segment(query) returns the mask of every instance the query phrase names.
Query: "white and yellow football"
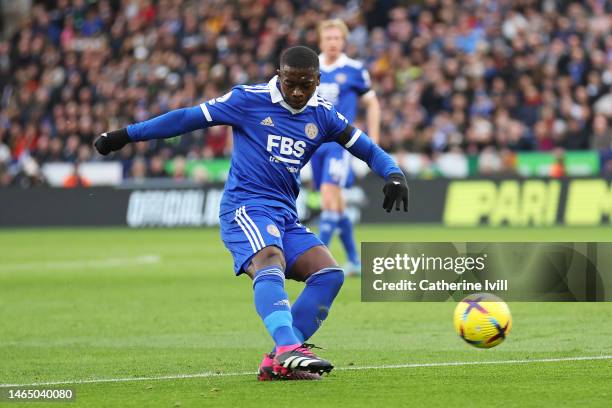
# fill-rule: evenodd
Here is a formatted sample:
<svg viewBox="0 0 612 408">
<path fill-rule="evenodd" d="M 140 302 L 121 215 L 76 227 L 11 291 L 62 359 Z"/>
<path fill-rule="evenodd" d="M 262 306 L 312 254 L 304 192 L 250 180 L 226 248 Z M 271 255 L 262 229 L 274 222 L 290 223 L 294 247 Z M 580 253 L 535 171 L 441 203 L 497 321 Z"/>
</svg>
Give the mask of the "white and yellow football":
<svg viewBox="0 0 612 408">
<path fill-rule="evenodd" d="M 510 331 L 512 326 L 512 319 L 510 311 L 506 303 L 498 297 L 490 294 L 482 293 L 477 293 L 465 297 L 456 307 L 454 313 L 454 325 L 455 329 L 462 339 L 471 345 L 480 348 L 491 348 L 503 342 Z"/>
</svg>

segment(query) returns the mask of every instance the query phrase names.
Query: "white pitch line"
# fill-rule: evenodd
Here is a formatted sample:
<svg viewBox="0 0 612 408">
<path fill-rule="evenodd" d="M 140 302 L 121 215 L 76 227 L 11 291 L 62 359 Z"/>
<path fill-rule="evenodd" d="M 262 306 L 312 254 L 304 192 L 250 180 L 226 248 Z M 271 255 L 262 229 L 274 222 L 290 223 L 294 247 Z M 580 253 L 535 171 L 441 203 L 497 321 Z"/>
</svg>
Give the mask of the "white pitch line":
<svg viewBox="0 0 612 408">
<path fill-rule="evenodd" d="M 387 369 L 412 368 L 429 367 L 467 366 L 470 365 L 492 365 L 515 364 L 538 363 L 563 362 L 570 361 L 580 361 L 603 360 L 612 359 L 612 356 L 581 356 L 577 357 L 557 358 L 535 359 L 512 360 L 490 361 L 456 362 L 424 363 L 405 364 L 378 366 L 370 366 L 348 367 L 338 368 L 341 370 L 364 370 Z"/>
<path fill-rule="evenodd" d="M 95 259 L 84 259 L 65 261 L 36 262 L 8 264 L 0 265 L 0 272 L 5 271 L 13 271 L 33 269 L 43 269 L 47 270 L 66 269 L 97 268 L 106 268 L 127 266 L 151 264 L 160 262 L 161 257 L 157 255 L 143 255 L 143 256 L 119 258 Z"/>
<path fill-rule="evenodd" d="M 558 358 L 530 359 L 516 360 L 484 361 L 458 362 L 422 363 L 399 364 L 395 365 L 367 366 L 353 366 L 336 368 L 337 371 L 372 370 L 411 368 L 445 367 L 454 366 L 489 365 L 499 365 L 541 363 L 567 362 L 582 361 L 605 360 L 612 359 L 612 355 L 605 355 L 601 356 L 585 356 Z M 17 387 L 32 387 L 62 385 L 77 385 L 82 384 L 105 383 L 170 380 L 199 378 L 222 377 L 227 377 L 253 375 L 258 374 L 255 372 L 244 372 L 226 373 L 205 372 L 201 373 L 171 375 L 152 377 L 113 378 L 99 379 L 71 380 L 22 384 L 0 384 L 0 388 Z"/>
</svg>

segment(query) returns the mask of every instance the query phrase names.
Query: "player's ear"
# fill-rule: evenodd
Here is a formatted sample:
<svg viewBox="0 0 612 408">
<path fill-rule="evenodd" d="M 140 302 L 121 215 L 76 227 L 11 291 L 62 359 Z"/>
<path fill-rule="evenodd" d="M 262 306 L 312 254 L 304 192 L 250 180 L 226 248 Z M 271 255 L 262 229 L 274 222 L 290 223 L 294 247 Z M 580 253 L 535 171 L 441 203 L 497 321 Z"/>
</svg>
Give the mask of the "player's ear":
<svg viewBox="0 0 612 408">
<path fill-rule="evenodd" d="M 320 81 L 321 75 L 319 71 L 317 74 L 317 77 L 316 86 L 319 86 L 320 85 Z"/>
</svg>

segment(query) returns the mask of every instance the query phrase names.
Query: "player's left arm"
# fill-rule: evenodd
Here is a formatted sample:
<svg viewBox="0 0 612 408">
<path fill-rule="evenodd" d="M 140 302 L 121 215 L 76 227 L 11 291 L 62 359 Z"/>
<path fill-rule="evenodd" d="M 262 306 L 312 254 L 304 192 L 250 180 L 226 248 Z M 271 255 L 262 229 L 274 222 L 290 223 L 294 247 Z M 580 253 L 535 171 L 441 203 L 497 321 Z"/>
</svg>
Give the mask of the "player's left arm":
<svg viewBox="0 0 612 408">
<path fill-rule="evenodd" d="M 404 212 L 408 210 L 408 188 L 405 176 L 391 156 L 390 156 L 369 138 L 364 132 L 359 129 L 355 128 L 351 125 L 347 125 L 341 133 L 336 137 L 336 142 L 340 144 L 352 154 L 367 163 L 370 168 L 378 175 L 383 178 L 386 182 L 383 188 L 384 197 L 383 208 L 389 213 L 395 204 L 396 210 L 400 210 L 400 205 L 403 205 Z"/>
</svg>

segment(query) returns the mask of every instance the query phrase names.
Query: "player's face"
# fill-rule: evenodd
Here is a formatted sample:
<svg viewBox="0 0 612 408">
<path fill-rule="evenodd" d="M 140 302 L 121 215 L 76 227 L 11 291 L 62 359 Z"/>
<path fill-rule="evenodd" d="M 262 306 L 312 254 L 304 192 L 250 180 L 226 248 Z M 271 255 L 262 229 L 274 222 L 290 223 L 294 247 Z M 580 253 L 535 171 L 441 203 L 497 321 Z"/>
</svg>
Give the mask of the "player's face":
<svg viewBox="0 0 612 408">
<path fill-rule="evenodd" d="M 325 29 L 321 31 L 320 38 L 319 46 L 322 52 L 327 58 L 334 59 L 338 57 L 342 52 L 344 48 L 345 42 L 342 30 L 338 28 L 334 27 L 330 27 Z"/>
<path fill-rule="evenodd" d="M 312 96 L 320 82 L 320 74 L 318 69 L 293 68 L 284 65 L 278 72 L 281 89 L 285 101 L 294 109 L 300 109 L 304 107 Z"/>
</svg>

